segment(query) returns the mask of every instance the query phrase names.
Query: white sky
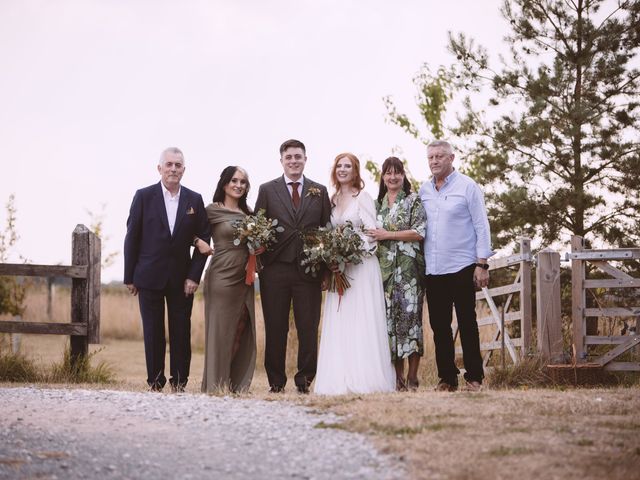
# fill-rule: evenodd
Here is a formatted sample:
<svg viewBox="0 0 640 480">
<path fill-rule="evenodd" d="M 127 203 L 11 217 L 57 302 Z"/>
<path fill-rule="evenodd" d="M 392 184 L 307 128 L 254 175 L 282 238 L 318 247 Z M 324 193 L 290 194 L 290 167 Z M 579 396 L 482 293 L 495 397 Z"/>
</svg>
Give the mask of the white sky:
<svg viewBox="0 0 640 480">
<path fill-rule="evenodd" d="M 97 212 L 106 204 L 104 224 L 107 251 L 121 251 L 130 201 L 136 189 L 159 181 L 156 166 L 159 154 L 166 146 L 177 146 L 185 152 L 187 168 L 182 184 L 201 193 L 208 204 L 222 169 L 229 164 L 247 168 L 252 185 L 250 204 L 254 203 L 258 185 L 282 173 L 277 147 L 287 138 L 298 138 L 306 144 L 308 159 L 305 175 L 327 185 L 330 165 L 337 152 L 350 151 L 359 156 L 363 164 L 369 157 L 379 163 L 400 145 L 416 178 L 427 179 L 423 147 L 386 120 L 382 96 L 393 95 L 400 110 L 417 117 L 412 78 L 425 61 L 434 69 L 453 60 L 446 50 L 447 31 L 464 32 L 491 49 L 496 49 L 507 28 L 499 13 L 500 0 L 459 0 L 448 2 L 420 0 L 175 0 L 0 0 L 0 137 L 4 169 L 10 177 L 0 185 L 0 201 L 4 205 L 11 193 L 15 193 L 20 240 L 15 251 L 35 263 L 70 263 L 70 235 L 77 223 L 91 224 L 87 209 Z M 123 260 L 121 253 L 115 265 L 103 271 L 103 281 L 122 280 Z M 378 188 L 367 174 L 367 190 L 374 195 Z M 3 229 L 6 215 L 3 207 L 0 218 Z"/>
</svg>

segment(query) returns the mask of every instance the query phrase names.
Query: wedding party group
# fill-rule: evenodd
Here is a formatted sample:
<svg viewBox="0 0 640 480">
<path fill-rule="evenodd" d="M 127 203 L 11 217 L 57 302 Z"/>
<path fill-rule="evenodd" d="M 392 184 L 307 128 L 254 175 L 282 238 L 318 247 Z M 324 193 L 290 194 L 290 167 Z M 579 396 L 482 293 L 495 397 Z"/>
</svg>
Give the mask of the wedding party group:
<svg viewBox="0 0 640 480">
<path fill-rule="evenodd" d="M 130 208 L 124 245 L 124 283 L 131 294 L 138 296 L 143 329 L 148 386 L 155 392 L 165 387 L 165 307 L 167 312 L 170 353 L 170 385 L 173 392 L 183 392 L 189 377 L 191 357 L 191 317 L 194 294 L 203 282 L 205 318 L 205 361 L 201 391 L 211 393 L 222 391 L 243 392 L 250 388 L 256 363 L 255 278 L 257 273 L 265 332 L 264 365 L 270 388 L 275 394 L 284 392 L 287 382 L 286 365 L 287 341 L 292 315 L 298 340 L 297 363 L 293 381 L 298 392 L 331 395 L 415 390 L 419 386 L 418 367 L 425 350 L 422 321 L 425 299 L 434 341 L 439 391 L 481 390 L 484 375 L 475 309 L 475 289 L 489 286 L 490 228 L 481 190 L 474 180 L 453 168 L 454 152 L 450 143 L 438 139 L 427 146 L 427 163 L 433 177 L 414 192 L 401 160 L 390 156 L 382 164 L 378 195 L 375 199 L 364 190 L 360 161 L 351 152 L 337 155 L 330 170 L 331 189 L 303 175 L 307 159 L 305 144 L 294 139 L 285 141 L 279 148 L 282 175 L 260 186 L 253 210 L 247 203 L 250 185 L 248 172 L 239 165 L 223 168 L 211 202 L 205 207 L 202 196 L 181 184 L 186 165 L 182 151 L 174 147 L 163 150 L 157 166 L 161 181 L 136 191 Z M 452 324 L 454 307 L 463 351 L 464 384 L 459 386 Z"/>
</svg>

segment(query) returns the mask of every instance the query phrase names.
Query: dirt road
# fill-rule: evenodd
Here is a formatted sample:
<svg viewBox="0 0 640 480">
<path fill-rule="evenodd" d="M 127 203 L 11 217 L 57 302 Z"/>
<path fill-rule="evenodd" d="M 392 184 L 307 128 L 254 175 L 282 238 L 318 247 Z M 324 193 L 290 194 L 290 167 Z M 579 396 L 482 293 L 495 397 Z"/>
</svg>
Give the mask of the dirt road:
<svg viewBox="0 0 640 480">
<path fill-rule="evenodd" d="M 363 435 L 323 426 L 336 424 L 340 420 L 333 414 L 312 412 L 307 408 L 284 402 L 213 397 L 197 394 L 163 394 L 98 390 L 20 388 L 1 388 L 0 396 L 0 478 L 23 479 L 29 478 L 70 479 L 106 478 L 120 479 L 203 478 L 247 479 L 262 478 L 333 479 L 352 478 L 400 478 L 403 470 L 389 457 L 378 453 Z"/>
</svg>

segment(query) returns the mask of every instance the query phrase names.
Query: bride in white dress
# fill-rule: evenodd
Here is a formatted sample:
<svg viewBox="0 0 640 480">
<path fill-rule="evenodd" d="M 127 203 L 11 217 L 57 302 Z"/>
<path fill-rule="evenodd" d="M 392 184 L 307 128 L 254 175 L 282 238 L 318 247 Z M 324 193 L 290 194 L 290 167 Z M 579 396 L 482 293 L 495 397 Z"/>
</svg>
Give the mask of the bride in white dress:
<svg viewBox="0 0 640 480">
<path fill-rule="evenodd" d="M 323 310 L 323 322 L 314 392 L 318 394 L 331 395 L 354 393 L 393 392 L 396 385 L 395 372 L 391 359 L 386 323 L 383 286 L 377 256 L 373 253 L 365 256 L 360 264 L 348 264 L 345 271 L 351 285 L 339 300 L 338 293 L 326 292 Z M 359 161 L 353 154 L 345 153 L 337 156 L 330 175 L 336 191 L 332 199 L 334 206 L 331 216 L 332 225 L 344 224 L 349 219 L 357 230 L 375 228 L 376 218 L 375 204 L 371 196 L 362 190 L 364 183 L 361 178 Z M 377 243 L 362 233 L 366 249 L 374 247 Z"/>
</svg>

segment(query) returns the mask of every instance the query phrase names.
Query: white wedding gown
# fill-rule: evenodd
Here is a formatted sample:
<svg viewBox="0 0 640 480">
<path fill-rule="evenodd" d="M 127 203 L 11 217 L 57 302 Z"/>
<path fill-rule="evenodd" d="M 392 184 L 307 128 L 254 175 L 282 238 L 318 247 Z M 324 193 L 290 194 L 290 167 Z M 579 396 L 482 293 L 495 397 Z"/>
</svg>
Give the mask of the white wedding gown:
<svg viewBox="0 0 640 480">
<path fill-rule="evenodd" d="M 323 319 L 317 371 L 314 389 L 315 394 L 333 395 L 353 393 L 391 392 L 395 390 L 395 371 L 391 360 L 384 301 L 384 294 L 378 260 L 374 253 L 364 257 L 362 263 L 354 265 L 348 265 L 345 272 L 351 285 L 344 293 L 340 302 L 338 293 L 327 292 L 323 309 Z M 335 208 L 331 216 L 332 225 L 342 224 L 349 220 L 353 223 L 354 227 L 375 228 L 375 205 L 370 195 L 362 191 L 339 217 Z M 373 247 L 376 242 L 361 234 L 367 248 Z"/>
</svg>

